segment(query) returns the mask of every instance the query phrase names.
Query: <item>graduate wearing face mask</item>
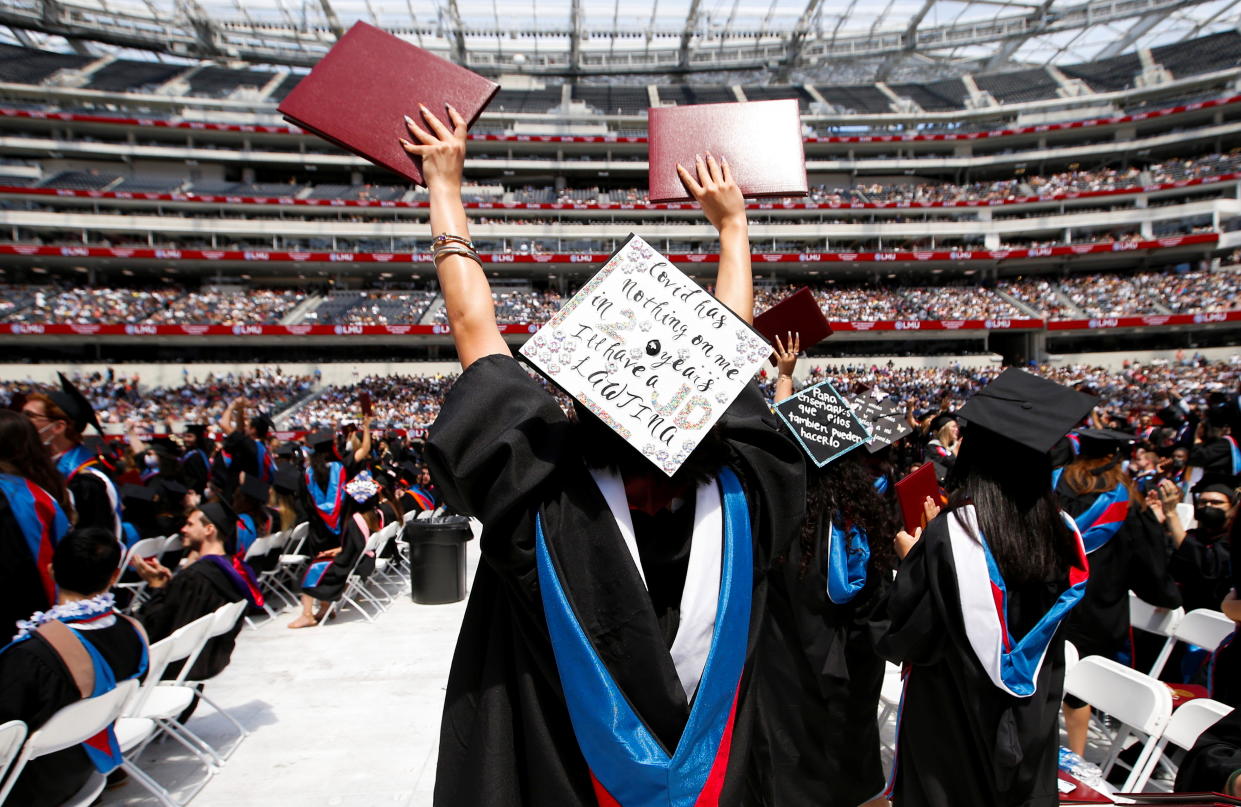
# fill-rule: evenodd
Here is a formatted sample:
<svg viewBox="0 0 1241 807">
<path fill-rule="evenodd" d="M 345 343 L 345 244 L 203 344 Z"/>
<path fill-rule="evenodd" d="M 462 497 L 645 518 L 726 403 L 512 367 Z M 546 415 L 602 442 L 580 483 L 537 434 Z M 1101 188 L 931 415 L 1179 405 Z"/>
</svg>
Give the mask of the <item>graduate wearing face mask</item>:
<svg viewBox="0 0 1241 807">
<path fill-rule="evenodd" d="M 1181 589 L 1183 604 L 1186 611 L 1198 608 L 1219 609 L 1222 600 L 1232 588 L 1232 573 L 1230 555 L 1230 543 L 1227 539 L 1229 523 L 1235 514 L 1236 496 L 1233 489 L 1223 484 L 1212 484 L 1198 493 L 1195 503 L 1195 518 L 1197 525 L 1186 532 L 1170 559 L 1169 570 Z"/>
</svg>

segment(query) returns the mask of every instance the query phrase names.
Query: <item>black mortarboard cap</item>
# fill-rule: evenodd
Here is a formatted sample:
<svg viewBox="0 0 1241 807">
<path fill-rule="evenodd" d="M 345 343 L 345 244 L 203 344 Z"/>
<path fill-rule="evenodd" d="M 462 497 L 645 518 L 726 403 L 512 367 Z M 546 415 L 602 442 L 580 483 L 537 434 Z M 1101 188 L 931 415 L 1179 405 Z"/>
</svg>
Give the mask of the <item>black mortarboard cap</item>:
<svg viewBox="0 0 1241 807">
<path fill-rule="evenodd" d="M 935 416 L 929 425 L 928 431 L 932 436 L 950 422 L 958 421 L 959 417 L 957 413 L 949 412 L 944 412 Z"/>
<path fill-rule="evenodd" d="M 300 470 L 295 466 L 290 465 L 279 468 L 274 476 L 273 486 L 277 491 L 288 495 L 296 492 L 299 488 Z"/>
<path fill-rule="evenodd" d="M 274 453 L 277 457 L 289 457 L 293 455 L 295 450 L 293 445 L 289 443 L 283 443 L 275 448 Z"/>
<path fill-rule="evenodd" d="M 130 506 L 134 504 L 146 504 L 153 503 L 156 499 L 158 494 L 157 490 L 153 488 L 135 484 L 126 484 L 121 486 L 120 493 L 123 502 L 126 506 Z"/>
<path fill-rule="evenodd" d="M 173 479 L 161 477 L 158 482 L 159 487 L 162 489 L 168 498 L 179 500 L 188 493 L 188 488 L 183 484 Z"/>
<path fill-rule="evenodd" d="M 205 436 L 208 428 L 207 424 L 197 423 L 190 424 L 185 424 L 184 429 L 186 433 L 194 434 L 200 436 Z"/>
<path fill-rule="evenodd" d="M 60 372 L 58 374 L 62 389 L 50 392 L 49 397 L 69 418 L 81 433 L 87 425 L 93 425 L 97 431 L 102 432 L 92 405 L 82 392 Z"/>
<path fill-rule="evenodd" d="M 417 477 L 420 471 L 419 466 L 411 461 L 405 461 L 399 466 L 401 473 L 407 481 L 412 483 Z"/>
<path fill-rule="evenodd" d="M 872 434 L 871 440 L 864 445 L 868 453 L 874 454 L 909 434 L 912 430 L 905 420 L 900 405 L 889 396 L 878 400 L 866 391 L 856 396 L 845 398 L 853 410 L 855 415 Z"/>
<path fill-rule="evenodd" d="M 1133 443 L 1137 439 L 1135 435 L 1111 429 L 1101 429 L 1086 428 L 1075 431 L 1080 441 L 1081 455 L 1089 457 L 1107 457 Z"/>
<path fill-rule="evenodd" d="M 235 538 L 237 517 L 232 508 L 220 501 L 213 501 L 203 505 L 199 509 L 207 520 L 215 526 L 219 535 L 227 548 Z"/>
<path fill-rule="evenodd" d="M 164 436 L 153 438 L 147 442 L 150 449 L 154 450 L 158 453 L 164 453 L 174 457 L 180 455 L 180 447 L 169 437 Z"/>
<path fill-rule="evenodd" d="M 96 455 L 108 457 L 113 456 L 114 453 L 111 447 L 103 437 L 97 435 L 85 436 L 83 440 L 83 445 L 87 450 Z"/>
<path fill-rule="evenodd" d="M 1047 453 L 1061 438 L 1084 418 L 1097 403 L 1097 398 L 1015 368 L 1009 368 L 970 399 L 958 414 L 969 423 L 968 439 L 978 439 L 978 427 L 1043 454 Z"/>
<path fill-rule="evenodd" d="M 334 446 L 336 438 L 336 434 L 334 430 L 330 429 L 320 429 L 308 435 L 306 439 L 306 444 L 317 451 L 322 447 Z"/>
<path fill-rule="evenodd" d="M 270 487 L 266 482 L 256 476 L 247 476 L 240 486 L 241 492 L 248 497 L 256 501 L 265 503 L 268 499 Z"/>
</svg>

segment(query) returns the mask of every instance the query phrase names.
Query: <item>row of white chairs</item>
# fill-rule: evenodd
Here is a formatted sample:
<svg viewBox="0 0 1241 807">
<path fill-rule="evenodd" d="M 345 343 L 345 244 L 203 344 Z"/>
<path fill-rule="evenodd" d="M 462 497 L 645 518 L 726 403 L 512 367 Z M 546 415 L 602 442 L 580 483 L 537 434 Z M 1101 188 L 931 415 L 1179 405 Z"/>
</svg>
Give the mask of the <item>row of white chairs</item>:
<svg viewBox="0 0 1241 807">
<path fill-rule="evenodd" d="M 1186 613 L 1182 608 L 1170 609 L 1156 607 L 1143 601 L 1130 591 L 1130 624 L 1135 629 L 1166 637 L 1165 642 L 1147 674 L 1158 678 L 1166 665 L 1176 644 L 1180 642 L 1214 651 L 1225 638 L 1236 630 L 1236 624 L 1221 612 L 1210 609 L 1196 609 Z"/>
<path fill-rule="evenodd" d="M 113 724 L 123 758 L 121 768 L 165 807 L 181 807 L 200 791 L 249 734 L 241 723 L 202 692 L 201 683 L 188 677 L 195 663 L 211 639 L 231 631 L 246 609 L 245 599 L 222 607 L 188 624 L 149 647 L 147 672 L 141 685 L 137 680 L 124 681 L 107 693 L 72 703 L 55 713 L 47 722 L 27 737 L 25 724 L 14 720 L 0 727 L 0 804 L 4 802 L 23 769 L 32 760 L 79 744 Z M 203 763 L 206 775 L 181 802 L 172 794 L 138 766 L 137 759 L 154 740 L 162 736 L 170 737 Z M 222 754 L 177 719 L 196 698 L 210 706 L 232 724 L 238 733 L 237 740 Z M 92 803 L 103 790 L 107 779 L 101 774 L 95 774 L 65 805 L 83 807 Z M 161 681 L 168 666 L 180 661 L 184 663 L 174 680 Z"/>
</svg>

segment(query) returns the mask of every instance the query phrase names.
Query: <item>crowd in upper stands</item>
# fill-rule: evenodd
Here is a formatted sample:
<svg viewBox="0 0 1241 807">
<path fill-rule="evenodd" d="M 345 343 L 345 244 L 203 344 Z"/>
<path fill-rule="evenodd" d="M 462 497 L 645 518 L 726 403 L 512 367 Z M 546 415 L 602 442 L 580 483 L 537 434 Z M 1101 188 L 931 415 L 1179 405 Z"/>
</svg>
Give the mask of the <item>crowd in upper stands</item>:
<svg viewBox="0 0 1241 807">
<path fill-rule="evenodd" d="M 854 321 L 936 319 L 1043 318 L 1050 319 L 1196 313 L 1236 309 L 1241 303 L 1241 272 L 1236 271 L 1235 255 L 1222 271 L 1175 271 L 1022 277 L 999 280 L 993 287 L 947 283 L 934 285 L 885 284 L 836 282 L 818 276 L 810 285 L 829 320 Z M 171 290 L 7 285 L 0 288 L 0 323 L 276 324 L 309 297 L 305 291 L 262 289 L 180 293 Z M 303 323 L 383 325 L 448 322 L 442 307 L 432 309 L 438 295 L 435 290 L 388 289 L 331 293 L 295 320 Z M 565 299 L 557 290 L 503 286 L 492 291 L 498 323 L 541 323 L 553 315 Z M 802 284 L 756 287 L 756 310 L 765 310 Z"/>
<path fill-rule="evenodd" d="M 337 427 L 361 421 L 362 415 L 359 395 L 364 392 L 369 394 L 374 410 L 373 417 L 376 425 L 392 428 L 426 428 L 435 420 L 444 396 L 455 380 L 456 375 L 418 376 L 391 375 L 387 376 L 367 376 L 352 384 L 328 386 L 305 405 L 289 416 L 285 425 L 291 429 L 307 429 L 322 426 Z"/>
</svg>

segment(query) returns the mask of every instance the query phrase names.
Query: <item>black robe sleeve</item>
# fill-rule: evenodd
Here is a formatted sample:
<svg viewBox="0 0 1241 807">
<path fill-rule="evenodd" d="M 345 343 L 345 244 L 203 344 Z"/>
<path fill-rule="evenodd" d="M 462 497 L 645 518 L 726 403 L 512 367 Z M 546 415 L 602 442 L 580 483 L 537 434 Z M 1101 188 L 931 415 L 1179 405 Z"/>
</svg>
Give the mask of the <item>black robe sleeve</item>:
<svg viewBox="0 0 1241 807">
<path fill-rule="evenodd" d="M 1178 770 L 1174 790 L 1178 792 L 1223 792 L 1228 779 L 1241 768 L 1241 710 L 1237 710 L 1223 718 L 1199 737 L 1192 749 L 1188 752 Z"/>
<path fill-rule="evenodd" d="M 170 635 L 176 630 L 219 606 L 219 594 L 211 584 L 191 566 L 174 574 L 168 584 L 154 592 L 138 611 L 137 616 L 147 632 L 150 641 L 154 643 Z"/>
<path fill-rule="evenodd" d="M 943 629 L 937 608 L 933 606 L 933 597 L 928 578 L 934 573 L 928 566 L 925 535 L 913 547 L 901 562 L 895 579 L 888 593 L 886 610 L 876 622 L 877 648 L 880 655 L 895 663 L 928 664 L 937 659 L 943 644 Z"/>
</svg>

